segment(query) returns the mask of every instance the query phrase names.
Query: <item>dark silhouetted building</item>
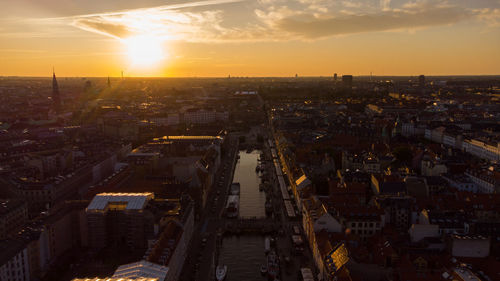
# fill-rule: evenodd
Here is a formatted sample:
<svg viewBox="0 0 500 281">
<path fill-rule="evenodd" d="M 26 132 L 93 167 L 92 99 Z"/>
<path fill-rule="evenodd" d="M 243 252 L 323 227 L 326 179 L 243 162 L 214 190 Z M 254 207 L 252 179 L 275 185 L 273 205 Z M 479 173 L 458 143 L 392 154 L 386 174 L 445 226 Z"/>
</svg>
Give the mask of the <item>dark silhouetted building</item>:
<svg viewBox="0 0 500 281">
<path fill-rule="evenodd" d="M 420 89 L 424 89 L 425 85 L 425 77 L 424 75 L 420 75 L 419 78 L 419 87 Z"/>
<path fill-rule="evenodd" d="M 350 89 L 352 88 L 353 76 L 351 75 L 343 75 L 342 77 L 342 81 L 343 87 L 348 88 L 346 89 Z"/>
</svg>

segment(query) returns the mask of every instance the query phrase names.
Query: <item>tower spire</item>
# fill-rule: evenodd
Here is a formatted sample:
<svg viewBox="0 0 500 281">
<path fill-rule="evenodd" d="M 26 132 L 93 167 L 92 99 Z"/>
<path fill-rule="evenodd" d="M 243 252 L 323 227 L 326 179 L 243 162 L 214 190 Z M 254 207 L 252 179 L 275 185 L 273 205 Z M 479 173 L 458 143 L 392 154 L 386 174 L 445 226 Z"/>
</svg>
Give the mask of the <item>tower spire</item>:
<svg viewBox="0 0 500 281">
<path fill-rule="evenodd" d="M 52 91 L 52 98 L 54 105 L 54 110 L 57 112 L 55 113 L 60 113 L 61 107 L 61 103 L 58 85 L 55 73 L 55 69 L 53 67 L 53 72 Z"/>
</svg>

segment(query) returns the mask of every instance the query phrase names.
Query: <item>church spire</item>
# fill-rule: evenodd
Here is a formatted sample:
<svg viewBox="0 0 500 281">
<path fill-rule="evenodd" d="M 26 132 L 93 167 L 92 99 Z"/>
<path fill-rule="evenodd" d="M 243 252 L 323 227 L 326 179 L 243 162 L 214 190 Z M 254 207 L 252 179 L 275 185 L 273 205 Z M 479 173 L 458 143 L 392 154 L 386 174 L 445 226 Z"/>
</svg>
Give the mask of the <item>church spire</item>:
<svg viewBox="0 0 500 281">
<path fill-rule="evenodd" d="M 60 113 L 61 107 L 61 102 L 58 85 L 56 78 L 55 71 L 53 67 L 53 72 L 52 91 L 52 99 L 54 104 L 54 108 L 56 112 L 56 113 Z"/>
</svg>

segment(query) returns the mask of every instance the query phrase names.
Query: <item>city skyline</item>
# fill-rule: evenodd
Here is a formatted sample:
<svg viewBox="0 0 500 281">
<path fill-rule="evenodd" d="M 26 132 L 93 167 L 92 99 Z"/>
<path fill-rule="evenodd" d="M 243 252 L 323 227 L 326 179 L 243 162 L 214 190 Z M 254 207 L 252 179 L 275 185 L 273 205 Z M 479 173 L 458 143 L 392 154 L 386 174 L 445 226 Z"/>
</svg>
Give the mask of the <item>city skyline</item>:
<svg viewBox="0 0 500 281">
<path fill-rule="evenodd" d="M 195 1 L 105 1 L 87 1 L 80 3 L 61 1 L 25 1 L 5 2 L 1 11 L 0 48 L 1 76 L 49 76 L 54 65 L 58 76 L 120 77 L 122 71 L 128 76 L 181 77 L 215 77 L 240 76 L 263 77 L 310 76 L 332 76 L 335 72 L 341 74 L 385 76 L 390 75 L 402 76 L 476 75 L 495 75 L 500 73 L 500 1 L 487 0 L 475 1 L 386 1 L 371 0 L 357 1 L 253 1 L 231 0 Z"/>
</svg>

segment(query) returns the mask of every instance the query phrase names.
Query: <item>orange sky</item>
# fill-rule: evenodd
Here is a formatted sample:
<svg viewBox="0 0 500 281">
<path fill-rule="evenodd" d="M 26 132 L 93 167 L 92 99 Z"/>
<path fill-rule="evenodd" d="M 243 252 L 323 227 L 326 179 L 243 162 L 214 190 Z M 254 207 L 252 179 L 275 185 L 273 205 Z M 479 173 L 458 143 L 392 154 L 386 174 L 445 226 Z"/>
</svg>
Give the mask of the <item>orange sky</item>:
<svg viewBox="0 0 500 281">
<path fill-rule="evenodd" d="M 308 76 L 341 74 L 368 75 L 371 71 L 375 75 L 451 75 L 500 74 L 500 1 L 494 0 L 463 1 L 425 0 L 416 1 L 398 0 L 369 0 L 347 1 L 305 0 L 290 1 L 270 0 L 247 1 L 243 0 L 215 0 L 199 2 L 150 0 L 146 1 L 119 0 L 97 1 L 20 0 L 16 1 L 0 0 L 3 8 L 0 12 L 0 75 L 49 76 L 54 65 L 58 76 L 119 76 L 122 69 L 126 76 L 260 76 Z"/>
</svg>

